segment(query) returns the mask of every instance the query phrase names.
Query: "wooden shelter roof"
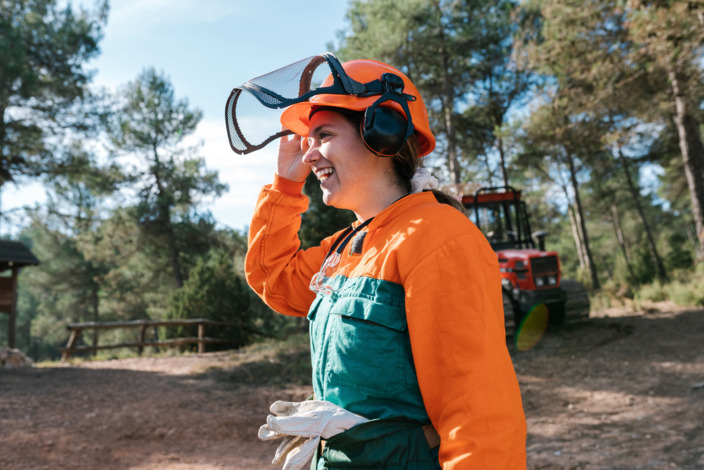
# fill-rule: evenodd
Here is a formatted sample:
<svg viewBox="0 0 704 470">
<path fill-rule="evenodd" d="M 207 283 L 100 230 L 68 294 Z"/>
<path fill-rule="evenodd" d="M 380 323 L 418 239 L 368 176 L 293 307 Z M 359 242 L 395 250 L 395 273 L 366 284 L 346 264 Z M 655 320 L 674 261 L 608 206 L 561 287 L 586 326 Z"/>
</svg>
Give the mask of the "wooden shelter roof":
<svg viewBox="0 0 704 470">
<path fill-rule="evenodd" d="M 15 241 L 0 240 L 0 271 L 6 270 L 14 266 L 21 267 L 31 265 L 37 265 L 41 263 L 39 261 L 34 255 L 23 243 Z"/>
</svg>

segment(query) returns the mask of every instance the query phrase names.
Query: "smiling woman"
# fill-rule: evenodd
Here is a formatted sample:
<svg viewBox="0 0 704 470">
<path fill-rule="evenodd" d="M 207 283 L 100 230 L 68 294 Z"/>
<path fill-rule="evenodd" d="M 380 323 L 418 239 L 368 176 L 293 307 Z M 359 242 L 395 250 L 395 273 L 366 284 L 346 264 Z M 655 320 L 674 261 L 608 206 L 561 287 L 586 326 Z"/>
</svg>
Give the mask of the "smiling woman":
<svg viewBox="0 0 704 470">
<path fill-rule="evenodd" d="M 367 148 L 359 137 L 356 127 L 341 113 L 329 110 L 321 110 L 311 117 L 309 137 L 301 142 L 305 151 L 301 161 L 319 178 L 325 204 L 339 208 L 352 210 L 362 222 L 371 217 L 405 194 L 404 190 L 394 183 L 392 160 L 387 158 L 379 158 Z M 286 175 L 279 171 L 279 175 Z"/>
<path fill-rule="evenodd" d="M 498 258 L 477 228 L 452 203 L 453 199 L 432 191 L 438 182 L 419 166 L 422 157 L 432 151 L 435 143 L 421 96 L 407 77 L 389 65 L 367 59 L 340 64 L 327 55 L 332 72 L 317 93 L 300 86 L 299 97 L 284 102 L 276 179 L 261 191 L 250 229 L 246 269 L 248 284 L 275 310 L 283 314 L 308 317 L 310 324 L 314 400 L 305 404 L 276 402 L 260 434 L 261 439 L 283 438 L 274 461 L 286 460 L 288 469 L 305 468 L 311 458 L 316 469 L 340 468 L 341 464 L 358 468 L 451 469 L 470 468 L 524 469 L 526 428 L 518 384 L 506 346 Z M 359 221 L 308 250 L 301 250 L 297 232 L 309 200 L 300 191 L 311 170 L 319 180 L 325 204 L 354 211 Z M 228 115 L 230 132 L 238 132 L 235 113 Z M 252 89 L 263 96 L 268 91 L 255 83 Z M 247 140 L 230 137 L 234 148 Z M 275 83 L 271 76 L 257 83 Z"/>
</svg>

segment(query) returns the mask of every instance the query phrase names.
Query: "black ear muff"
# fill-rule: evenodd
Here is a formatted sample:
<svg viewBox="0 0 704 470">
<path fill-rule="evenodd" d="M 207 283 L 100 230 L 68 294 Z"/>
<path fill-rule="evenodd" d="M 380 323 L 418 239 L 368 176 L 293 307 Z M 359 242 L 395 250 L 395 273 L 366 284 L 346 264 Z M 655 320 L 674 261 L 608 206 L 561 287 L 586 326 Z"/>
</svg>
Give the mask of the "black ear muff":
<svg viewBox="0 0 704 470">
<path fill-rule="evenodd" d="M 370 150 L 381 156 L 392 156 L 397 154 L 401 150 L 407 139 L 409 124 L 402 114 L 388 107 L 372 106 L 366 110 L 364 118 L 362 121 L 360 130 L 363 141 Z"/>
</svg>

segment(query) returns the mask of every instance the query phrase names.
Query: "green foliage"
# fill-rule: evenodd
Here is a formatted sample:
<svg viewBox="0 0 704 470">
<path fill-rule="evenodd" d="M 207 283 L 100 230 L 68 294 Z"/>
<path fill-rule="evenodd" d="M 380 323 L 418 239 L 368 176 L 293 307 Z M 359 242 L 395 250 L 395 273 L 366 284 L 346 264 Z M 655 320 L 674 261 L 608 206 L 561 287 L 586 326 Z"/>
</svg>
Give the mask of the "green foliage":
<svg viewBox="0 0 704 470">
<path fill-rule="evenodd" d="M 644 301 L 659 302 L 669 300 L 681 306 L 688 307 L 699 307 L 704 306 L 704 278 L 701 274 L 684 280 L 677 280 L 667 283 L 662 283 L 658 281 L 648 284 L 642 286 L 636 296 L 637 300 Z"/>
<path fill-rule="evenodd" d="M 704 281 L 701 279 L 688 282 L 673 282 L 670 286 L 670 299 L 677 304 L 681 306 L 696 306 L 700 307 L 704 306 Z"/>
<path fill-rule="evenodd" d="M 231 254 L 223 251 L 211 251 L 208 255 L 201 259 L 191 271 L 188 279 L 181 288 L 173 292 L 168 302 L 166 314 L 167 318 L 184 319 L 205 318 L 209 320 L 235 324 L 231 326 L 223 326 L 206 325 L 206 336 L 231 341 L 226 345 L 221 345 L 220 350 L 240 347 L 251 342 L 255 324 L 255 319 L 249 308 L 250 300 L 249 289 L 244 280 L 236 274 Z M 191 336 L 198 336 L 194 328 L 175 328 L 173 334 L 169 333 L 170 337 Z"/>
<path fill-rule="evenodd" d="M 128 84 L 124 98 L 126 102 L 120 111 L 119 117 L 120 133 L 115 136 L 121 148 L 136 151 L 148 150 L 153 151 L 154 147 L 171 147 L 180 141 L 183 136 L 192 133 L 202 117 L 202 111 L 189 109 L 188 100 L 184 99 L 176 99 L 173 88 L 165 75 L 158 73 L 152 68 L 147 68 L 134 81 Z"/>
<path fill-rule="evenodd" d="M 637 295 L 637 299 L 641 300 L 645 300 L 655 302 L 660 302 L 668 299 L 667 286 L 659 282 L 660 281 L 656 281 L 651 284 L 648 284 L 641 286 Z"/>
<path fill-rule="evenodd" d="M 181 288 L 172 292 L 167 302 L 166 317 L 176 319 L 204 318 L 214 321 L 233 324 L 218 326 L 206 326 L 206 336 L 228 340 L 227 344 L 207 346 L 210 350 L 239 348 L 261 337 L 278 337 L 285 336 L 298 329 L 297 319 L 277 314 L 267 307 L 254 293 L 246 283 L 234 262 L 232 251 L 224 247 L 213 249 L 199 260 L 194 268 L 190 271 L 188 279 Z M 166 334 L 170 337 L 195 336 L 196 332 L 193 328 L 175 328 Z"/>
<path fill-rule="evenodd" d="M 134 210 L 124 208 L 113 212 L 107 219 L 88 224 L 85 219 L 77 220 L 59 213 L 37 214 L 32 226 L 25 230 L 23 238 L 43 264 L 23 270 L 20 280 L 21 296 L 18 304 L 19 316 L 18 346 L 38 357 L 55 357 L 61 347 L 65 346 L 68 336 L 65 325 L 75 322 L 123 320 L 150 318 L 164 318 L 167 300 L 176 287 L 163 254 L 142 245 Z M 191 251 L 184 251 L 185 264 L 190 269 L 209 248 L 198 240 L 209 239 L 212 246 L 241 253 L 244 249 L 242 237 L 232 232 L 216 232 L 212 223 L 196 223 L 192 221 L 181 221 L 177 228 L 185 241 L 192 240 Z M 133 341 L 132 332 L 124 329 L 101 333 L 100 343 Z M 66 213 L 86 215 L 86 208 L 77 210 L 75 206 Z M 83 338 L 84 343 L 92 342 L 92 333 L 87 331 Z M 245 297 L 252 297 L 246 290 Z"/>
<path fill-rule="evenodd" d="M 103 33 L 102 29 L 107 19 L 107 2 L 99 1 L 94 12 L 83 10 L 77 11 L 54 0 L 0 0 L 0 186 L 20 175 L 35 175 L 59 169 L 57 162 L 62 155 L 55 147 L 56 136 L 64 135 L 69 128 L 85 131 L 92 120 L 82 105 L 88 105 L 86 86 L 92 74 L 83 67 L 99 52 L 98 45 Z"/>
<path fill-rule="evenodd" d="M 669 271 L 683 270 L 692 269 L 694 266 L 694 256 L 691 247 L 688 250 L 688 238 L 682 231 L 675 231 L 668 234 L 666 240 L 666 245 L 670 248 L 666 258 L 667 267 Z"/>
<path fill-rule="evenodd" d="M 610 148 L 611 153 L 620 157 L 622 168 L 637 154 L 671 166 L 675 135 L 679 144 L 677 151 L 684 164 L 666 180 L 678 180 L 677 192 L 689 187 L 689 208 L 700 208 L 692 212 L 698 233 L 704 231 L 704 187 L 701 183 L 704 164 L 704 148 L 700 134 L 702 87 L 701 60 L 704 55 L 702 47 L 701 7 L 685 1 L 661 2 L 629 2 L 627 6 L 617 2 L 596 0 L 590 2 L 586 10 L 583 2 L 546 0 L 530 2 L 543 16 L 540 40 L 531 41 L 526 49 L 533 66 L 555 78 L 549 84 L 554 97 L 549 99 L 566 105 L 573 116 L 587 117 L 605 126 L 596 139 L 590 140 Z M 647 242 L 659 276 L 664 277 L 662 263 L 658 260 L 657 247 L 652 241 L 653 235 Z M 647 234 L 647 213 L 638 215 Z M 638 204 L 637 190 L 631 190 L 631 202 Z M 635 176 L 637 164 L 632 164 L 631 174 Z M 591 170 L 598 167 L 593 163 L 586 163 Z"/>
<path fill-rule="evenodd" d="M 181 139 L 193 132 L 202 116 L 202 111 L 189 109 L 188 100 L 176 98 L 173 88 L 167 77 L 151 69 L 146 69 L 132 82 L 128 84 L 124 92 L 117 100 L 121 103 L 118 109 L 106 116 L 105 125 L 116 152 L 139 155 L 143 164 L 126 176 L 126 183 L 139 194 L 139 200 L 132 210 L 132 214 L 138 222 L 141 245 L 164 260 L 168 260 L 168 267 L 164 267 L 172 275 L 177 287 L 182 286 L 187 273 L 183 257 L 196 246 L 204 247 L 208 243 L 202 236 L 194 246 L 193 232 L 185 233 L 183 229 L 194 223 L 212 227 L 213 222 L 195 213 L 195 206 L 200 199 L 206 197 L 217 197 L 226 189 L 226 185 L 219 183 L 216 172 L 206 171 L 203 159 L 196 155 L 197 148 L 184 148 Z"/>
<path fill-rule="evenodd" d="M 601 279 L 603 290 L 592 298 L 596 307 L 666 300 L 689 306 L 704 305 L 704 267 L 696 261 L 698 220 L 687 165 L 697 159 L 704 115 L 700 105 L 704 96 L 702 6 L 691 2 L 630 2 L 555 0 L 503 1 L 353 0 L 348 9 L 349 28 L 339 35 L 339 55 L 345 60 L 364 57 L 386 61 L 404 71 L 422 92 L 438 142 L 434 164 L 445 179 L 497 185 L 505 168 L 511 185 L 521 188 L 531 212 L 532 230 L 548 230 L 547 249 L 559 252 L 563 275 L 593 286 Z M 21 271 L 17 327 L 18 346 L 36 359 L 56 356 L 67 340 L 66 324 L 79 321 L 178 318 L 204 318 L 237 324 L 233 327 L 206 327 L 206 336 L 229 339 L 226 348 L 243 346 L 263 336 L 283 337 L 303 329 L 305 320 L 274 314 L 245 284 L 242 271 L 247 239 L 235 231 L 221 230 L 201 204 L 226 190 L 216 173 L 207 171 L 199 147 L 185 147 L 182 138 L 194 132 L 203 114 L 178 97 L 165 74 L 148 68 L 109 100 L 108 109 L 98 109 L 86 89 L 90 76 L 84 64 L 97 54 L 108 6 L 98 2 L 94 12 L 59 7 L 55 0 L 0 0 L 0 184 L 22 175 L 48 175 L 49 203 L 36 209 L 20 237 L 43 263 Z M 251 345 L 247 353 L 269 349 L 228 373 L 237 384 L 261 379 L 276 384 L 296 382 L 311 374 L 302 334 L 294 341 L 271 348 L 268 342 Z M 303 189 L 311 201 L 298 233 L 305 249 L 354 221 L 354 214 L 323 205 L 318 182 L 311 175 Z M 102 163 L 80 142 L 110 141 L 110 156 Z M 101 334 L 101 342 L 133 340 L 134 330 Z M 670 282 L 659 280 L 655 251 L 662 256 Z M 584 242 L 588 239 L 593 272 L 585 265 Z M 683 137 L 696 150 L 683 160 Z M 166 331 L 167 336 L 194 336 L 196 331 Z M 569 217 L 569 209 L 583 218 L 584 229 Z M 0 315 L 0 343 L 4 337 L 7 317 Z M 99 116 L 106 135 L 94 139 Z M 120 162 L 126 156 L 140 159 L 136 167 Z M 539 73 L 541 88 L 529 88 Z M 531 105 L 512 113 L 528 97 Z M 84 343 L 95 339 L 87 332 Z"/>
<path fill-rule="evenodd" d="M 513 19 L 516 3 L 510 0 L 472 1 L 381 0 L 367 1 L 351 1 L 347 15 L 349 29 L 339 34 L 340 45 L 339 54 L 345 59 L 374 58 L 396 66 L 409 77 L 420 91 L 428 110 L 432 130 L 438 138 L 438 146 L 451 183 L 466 182 L 462 163 L 471 169 L 477 163 L 473 160 L 478 154 L 486 158 L 497 151 L 502 158 L 501 166 L 505 166 L 509 156 L 503 153 L 504 142 L 500 130 L 505 123 L 510 108 L 518 102 L 530 84 L 530 71 L 515 67 L 512 62 L 513 35 L 517 32 L 516 23 Z"/>
<path fill-rule="evenodd" d="M 56 354 L 59 347 L 65 345 L 67 334 L 65 327 L 69 323 L 101 320 L 101 289 L 106 276 L 114 265 L 111 260 L 102 261 L 91 257 L 91 246 L 95 240 L 100 198 L 95 195 L 91 186 L 86 184 L 79 177 L 65 176 L 52 182 L 54 191 L 50 196 L 45 210 L 31 215 L 31 223 L 22 234 L 23 240 L 42 263 L 38 266 L 23 270 L 21 277 L 22 285 L 22 295 L 18 301 L 18 315 L 21 319 L 20 330 L 24 332 L 18 343 L 37 354 Z M 89 341 L 93 339 L 93 332 L 88 332 L 82 340 Z"/>
</svg>

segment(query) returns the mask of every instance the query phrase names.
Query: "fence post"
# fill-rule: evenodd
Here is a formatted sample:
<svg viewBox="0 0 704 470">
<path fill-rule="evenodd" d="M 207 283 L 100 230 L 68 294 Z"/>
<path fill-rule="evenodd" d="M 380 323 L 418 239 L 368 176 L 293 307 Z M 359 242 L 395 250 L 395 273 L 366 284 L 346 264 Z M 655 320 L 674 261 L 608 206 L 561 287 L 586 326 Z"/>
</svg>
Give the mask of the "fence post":
<svg viewBox="0 0 704 470">
<path fill-rule="evenodd" d="M 77 343 L 82 331 L 82 328 L 73 328 L 67 346 L 62 355 L 61 362 L 68 360 L 73 350 Z"/>
<path fill-rule="evenodd" d="M 199 322 L 198 327 L 198 353 L 204 353 L 205 351 L 205 344 L 203 340 L 205 335 L 204 332 L 204 324 Z"/>
<path fill-rule="evenodd" d="M 198 353 L 206 353 L 206 343 L 229 343 L 227 339 L 209 338 L 205 336 L 205 325 L 228 325 L 233 326 L 233 324 L 222 322 L 215 322 L 204 319 L 187 319 L 185 320 L 161 320 L 152 321 L 140 320 L 117 322 L 96 322 L 73 324 L 66 326 L 71 333 L 67 346 L 63 350 L 61 361 L 67 360 L 74 352 L 95 351 L 100 349 L 123 348 L 138 348 L 140 355 L 146 346 L 152 346 L 158 351 L 159 344 L 166 347 L 198 343 Z M 116 344 L 85 346 L 77 346 L 84 329 L 96 330 L 95 336 L 97 340 L 98 330 L 120 328 L 140 328 L 139 341 Z M 170 339 L 159 341 L 157 325 L 170 326 L 186 326 L 192 331 L 192 325 L 198 325 L 198 336 Z M 149 326 L 154 327 L 155 341 L 146 342 L 146 331 Z"/>
<path fill-rule="evenodd" d="M 138 355 L 142 355 L 144 348 L 145 341 L 146 337 L 146 332 L 147 324 L 143 323 L 140 328 L 139 341 L 140 345 L 138 348 Z"/>
</svg>

